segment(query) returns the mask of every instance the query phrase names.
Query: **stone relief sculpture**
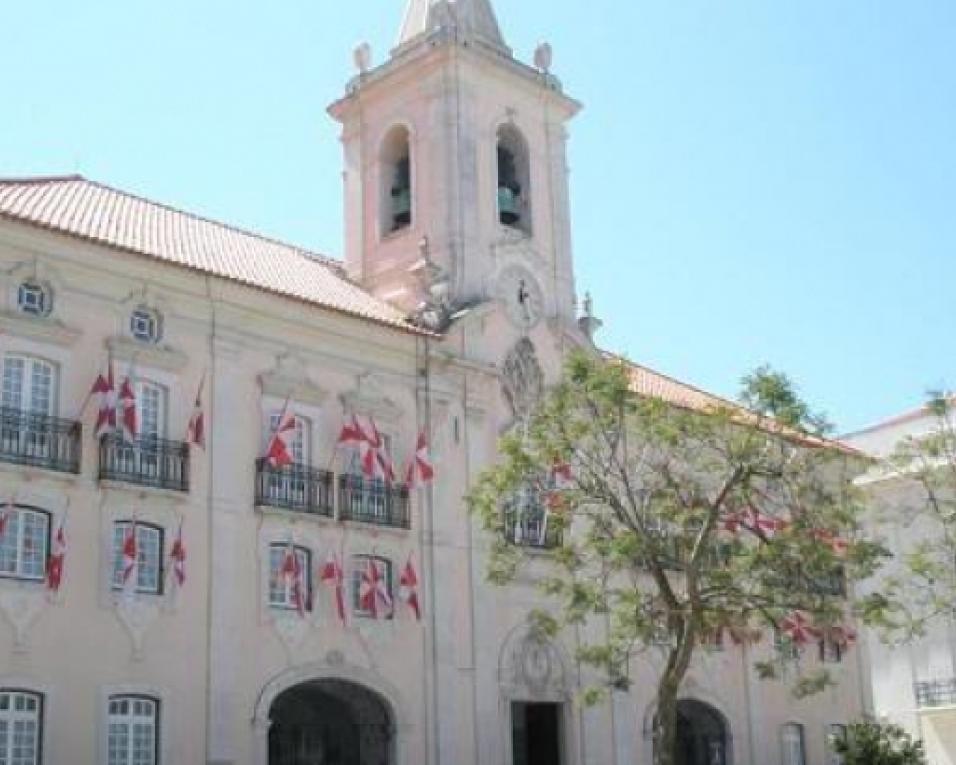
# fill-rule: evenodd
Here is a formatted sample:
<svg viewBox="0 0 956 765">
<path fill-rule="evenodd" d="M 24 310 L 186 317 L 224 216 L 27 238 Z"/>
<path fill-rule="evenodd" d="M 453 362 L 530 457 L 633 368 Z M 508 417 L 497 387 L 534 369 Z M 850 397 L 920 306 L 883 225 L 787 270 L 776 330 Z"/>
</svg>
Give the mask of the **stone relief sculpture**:
<svg viewBox="0 0 956 765">
<path fill-rule="evenodd" d="M 527 417 L 541 398 L 544 387 L 544 376 L 537 358 L 534 346 L 528 338 L 524 337 L 519 340 L 506 357 L 503 364 L 501 384 L 503 393 L 512 411 L 514 421 L 520 421 Z"/>
</svg>

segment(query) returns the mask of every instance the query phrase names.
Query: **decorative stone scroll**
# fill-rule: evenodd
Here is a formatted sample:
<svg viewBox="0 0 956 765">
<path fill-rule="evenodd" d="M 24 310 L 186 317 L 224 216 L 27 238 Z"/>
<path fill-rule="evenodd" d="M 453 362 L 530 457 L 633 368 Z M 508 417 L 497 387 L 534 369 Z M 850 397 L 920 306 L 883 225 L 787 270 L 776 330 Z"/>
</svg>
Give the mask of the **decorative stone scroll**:
<svg viewBox="0 0 956 765">
<path fill-rule="evenodd" d="M 502 367 L 501 382 L 503 394 L 508 402 L 515 420 L 521 420 L 528 416 L 542 396 L 544 388 L 544 375 L 537 358 L 534 346 L 526 336 L 519 340 L 506 357 Z"/>
</svg>

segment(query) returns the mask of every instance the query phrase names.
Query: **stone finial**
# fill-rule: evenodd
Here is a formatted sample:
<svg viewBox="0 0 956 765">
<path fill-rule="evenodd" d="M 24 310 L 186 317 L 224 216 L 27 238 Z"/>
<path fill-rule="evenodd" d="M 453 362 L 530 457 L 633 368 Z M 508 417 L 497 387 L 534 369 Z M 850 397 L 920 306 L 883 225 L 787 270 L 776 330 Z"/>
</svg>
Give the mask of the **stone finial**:
<svg viewBox="0 0 956 765">
<path fill-rule="evenodd" d="M 353 55 L 353 61 L 356 68 L 361 75 L 367 73 L 371 66 L 372 51 L 369 43 L 363 41 L 354 48 Z"/>
<path fill-rule="evenodd" d="M 553 50 L 551 45 L 547 42 L 542 42 L 536 49 L 534 55 L 534 64 L 541 72 L 546 73 L 550 71 L 553 61 Z"/>
<path fill-rule="evenodd" d="M 593 342 L 595 333 L 603 326 L 603 322 L 594 315 L 593 299 L 590 293 L 586 291 L 582 306 L 582 314 L 578 320 L 578 325 L 580 329 L 591 342 Z"/>
</svg>

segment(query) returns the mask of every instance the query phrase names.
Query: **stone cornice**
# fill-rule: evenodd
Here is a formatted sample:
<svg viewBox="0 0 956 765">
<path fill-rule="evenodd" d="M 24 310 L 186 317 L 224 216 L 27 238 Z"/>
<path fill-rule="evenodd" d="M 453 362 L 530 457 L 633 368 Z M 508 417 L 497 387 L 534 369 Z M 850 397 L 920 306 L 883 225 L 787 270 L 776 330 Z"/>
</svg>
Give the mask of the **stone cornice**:
<svg viewBox="0 0 956 765">
<path fill-rule="evenodd" d="M 44 342 L 64 347 L 72 346 L 83 332 L 69 327 L 56 319 L 40 317 L 32 317 L 6 312 L 0 312 L 0 332 L 29 340 Z"/>
</svg>

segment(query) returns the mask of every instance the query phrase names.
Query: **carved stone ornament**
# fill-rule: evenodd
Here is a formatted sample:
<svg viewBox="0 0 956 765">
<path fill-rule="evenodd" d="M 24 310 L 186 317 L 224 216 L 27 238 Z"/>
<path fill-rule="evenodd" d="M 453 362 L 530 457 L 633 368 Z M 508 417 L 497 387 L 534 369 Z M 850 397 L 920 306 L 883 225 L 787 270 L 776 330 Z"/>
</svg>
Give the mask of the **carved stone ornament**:
<svg viewBox="0 0 956 765">
<path fill-rule="evenodd" d="M 528 633 L 512 647 L 510 684 L 516 688 L 520 688 L 535 696 L 542 696 L 565 692 L 566 681 L 562 659 L 556 647 L 550 642 Z"/>
<path fill-rule="evenodd" d="M 294 610 L 288 613 L 282 612 L 274 614 L 272 621 L 273 626 L 283 644 L 290 653 L 299 648 L 307 636 L 310 628 L 310 620 L 299 616 Z"/>
<path fill-rule="evenodd" d="M 538 362 L 533 344 L 527 337 L 520 339 L 508 354 L 503 363 L 501 379 L 502 391 L 511 409 L 515 420 L 526 418 L 537 404 L 542 396 L 544 387 L 544 375 Z"/>
<path fill-rule="evenodd" d="M 0 611 L 14 629 L 14 647 L 16 651 L 24 651 L 28 650 L 29 631 L 48 602 L 44 590 L 23 589 L 18 588 L 4 588 L 0 593 Z"/>
<path fill-rule="evenodd" d="M 155 599 L 148 599 L 140 597 L 130 598 L 123 596 L 117 596 L 115 610 L 119 620 L 127 630 L 132 640 L 134 659 L 139 660 L 143 659 L 143 640 L 148 629 L 156 622 L 160 615 L 160 605 Z"/>
</svg>

